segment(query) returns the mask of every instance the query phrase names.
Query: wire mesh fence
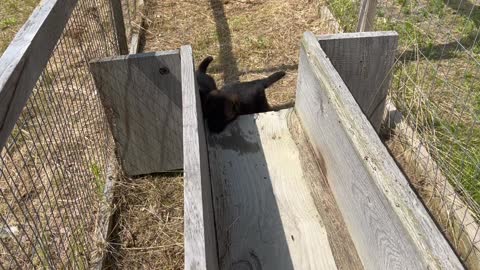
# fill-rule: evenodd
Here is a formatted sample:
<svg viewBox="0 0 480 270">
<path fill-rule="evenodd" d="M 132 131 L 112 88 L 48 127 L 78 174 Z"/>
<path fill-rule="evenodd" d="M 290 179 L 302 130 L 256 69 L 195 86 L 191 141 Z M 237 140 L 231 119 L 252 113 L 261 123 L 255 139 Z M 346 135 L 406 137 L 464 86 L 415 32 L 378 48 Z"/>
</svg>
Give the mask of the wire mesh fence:
<svg viewBox="0 0 480 270">
<path fill-rule="evenodd" d="M 478 246 L 480 239 L 478 220 L 480 212 L 480 79 L 479 75 L 480 45 L 480 7 L 477 0 L 382 0 L 369 2 L 377 5 L 373 30 L 396 30 L 399 35 L 399 45 L 396 55 L 392 84 L 388 100 L 390 110 L 400 112 L 403 120 L 388 135 L 387 144 L 427 205 L 464 261 L 469 266 L 480 267 Z M 334 20 L 329 21 L 332 31 L 356 32 L 361 1 L 343 0 L 327 0 L 327 4 Z M 396 113 L 391 115 L 400 116 Z"/>
<path fill-rule="evenodd" d="M 109 0 L 79 0 L 76 5 L 50 58 L 35 86 L 13 130 L 0 154 L 0 269 L 65 268 L 84 269 L 99 260 L 105 247 L 97 232 L 101 229 L 98 224 L 100 208 L 104 202 L 103 193 L 108 167 L 114 161 L 112 157 L 113 143 L 102 106 L 97 96 L 93 80 L 88 69 L 88 63 L 91 59 L 119 54 L 113 25 L 111 8 Z"/>
</svg>

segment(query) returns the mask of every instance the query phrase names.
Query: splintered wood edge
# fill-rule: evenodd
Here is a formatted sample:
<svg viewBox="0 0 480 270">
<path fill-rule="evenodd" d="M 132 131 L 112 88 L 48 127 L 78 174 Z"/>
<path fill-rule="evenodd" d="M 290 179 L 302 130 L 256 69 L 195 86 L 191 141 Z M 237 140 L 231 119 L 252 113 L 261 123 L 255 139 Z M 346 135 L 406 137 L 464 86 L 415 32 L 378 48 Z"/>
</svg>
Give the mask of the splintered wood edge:
<svg viewBox="0 0 480 270">
<path fill-rule="evenodd" d="M 410 187 L 407 181 L 365 117 L 338 74 L 332 65 L 319 45 L 318 41 L 312 33 L 306 32 L 303 37 L 301 44 L 306 53 L 310 65 L 317 79 L 323 81 L 328 87 L 324 90 L 332 105 L 336 109 L 334 113 L 341 119 L 340 124 L 343 128 L 359 157 L 369 157 L 368 160 L 363 160 L 364 167 L 371 177 L 372 184 L 379 188 L 371 191 L 376 194 L 378 189 L 382 193 L 376 195 L 385 197 L 390 204 L 390 208 L 399 219 L 408 233 L 411 243 L 430 267 L 435 268 L 463 269 L 462 265 L 450 246 L 433 221 L 420 201 Z M 388 218 L 387 214 L 383 217 Z"/>
<path fill-rule="evenodd" d="M 199 93 L 196 86 L 192 50 L 190 46 L 182 46 L 180 50 L 181 63 L 183 122 L 184 176 L 184 230 L 185 252 L 185 269 L 208 270 L 218 270 L 217 248 L 214 219 L 209 167 L 204 125 Z"/>
</svg>

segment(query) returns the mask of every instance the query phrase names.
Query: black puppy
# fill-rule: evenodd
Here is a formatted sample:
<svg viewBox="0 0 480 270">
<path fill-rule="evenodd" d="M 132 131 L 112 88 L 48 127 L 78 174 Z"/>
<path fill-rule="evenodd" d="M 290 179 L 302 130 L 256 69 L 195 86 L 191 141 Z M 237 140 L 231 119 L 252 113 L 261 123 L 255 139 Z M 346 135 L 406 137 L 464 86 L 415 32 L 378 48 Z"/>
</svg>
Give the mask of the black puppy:
<svg viewBox="0 0 480 270">
<path fill-rule="evenodd" d="M 242 82 L 230 84 L 223 87 L 222 90 L 209 90 L 203 108 L 205 118 L 206 117 L 209 130 L 215 133 L 221 132 L 226 127 L 228 123 L 232 122 L 238 115 L 259 113 L 269 111 L 270 107 L 266 99 L 265 90 L 267 88 L 280 79 L 285 76 L 285 72 L 281 71 L 273 74 L 266 78 L 247 82 Z M 205 82 L 205 89 L 208 88 Z"/>
<path fill-rule="evenodd" d="M 217 87 L 215 81 L 211 76 L 206 73 L 209 65 L 213 60 L 213 57 L 209 56 L 208 56 L 200 63 L 197 71 L 196 72 L 196 77 L 199 88 L 200 95 L 202 104 L 202 108 L 204 106 L 206 99 L 207 95 L 212 91 L 217 89 Z"/>
</svg>

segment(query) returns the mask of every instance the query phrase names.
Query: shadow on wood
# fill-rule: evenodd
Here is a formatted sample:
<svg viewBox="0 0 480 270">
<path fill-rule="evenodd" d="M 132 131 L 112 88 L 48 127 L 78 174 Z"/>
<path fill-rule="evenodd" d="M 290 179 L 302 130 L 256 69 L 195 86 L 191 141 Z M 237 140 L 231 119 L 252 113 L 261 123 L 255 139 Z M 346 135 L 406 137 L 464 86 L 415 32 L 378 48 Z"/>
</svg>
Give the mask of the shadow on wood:
<svg viewBox="0 0 480 270">
<path fill-rule="evenodd" d="M 282 270 L 303 269 L 362 269 L 362 265 L 324 178 L 321 167 L 310 148 L 292 108 L 282 111 L 242 116 L 232 123 L 220 134 L 209 134 L 208 139 L 209 156 L 217 236 L 220 269 L 278 269 Z"/>
<path fill-rule="evenodd" d="M 175 170 L 183 168 L 182 143 L 182 110 L 181 89 L 180 56 L 178 51 L 169 51 L 108 58 L 91 62 L 90 67 L 106 111 L 117 147 L 117 155 L 126 174 L 132 176 Z"/>
</svg>

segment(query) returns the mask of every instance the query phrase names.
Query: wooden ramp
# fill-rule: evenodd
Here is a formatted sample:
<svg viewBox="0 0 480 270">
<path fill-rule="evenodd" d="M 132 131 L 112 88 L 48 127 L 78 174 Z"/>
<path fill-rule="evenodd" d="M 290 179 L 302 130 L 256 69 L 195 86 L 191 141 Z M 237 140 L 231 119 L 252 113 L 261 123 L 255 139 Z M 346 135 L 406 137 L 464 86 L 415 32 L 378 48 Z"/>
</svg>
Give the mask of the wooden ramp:
<svg viewBox="0 0 480 270">
<path fill-rule="evenodd" d="M 361 263 L 326 180 L 322 172 L 322 164 L 318 163 L 293 109 L 254 115 L 242 116 L 220 134 L 208 136 L 209 158 L 220 265 L 222 269 L 335 269 L 338 261 L 340 269 L 361 269 Z"/>
<path fill-rule="evenodd" d="M 389 80 L 384 78 L 393 65 L 392 54 L 397 42 L 397 34 L 391 32 L 332 35 L 317 38 L 308 32 L 302 38 L 295 108 L 279 111 L 239 117 L 222 134 L 209 134 L 205 131 L 199 95 L 194 82 L 193 61 L 190 54 L 182 53 L 183 136 L 185 187 L 185 269 L 194 269 L 382 269 L 463 269 L 462 265 L 376 134 L 383 109 Z"/>
</svg>

